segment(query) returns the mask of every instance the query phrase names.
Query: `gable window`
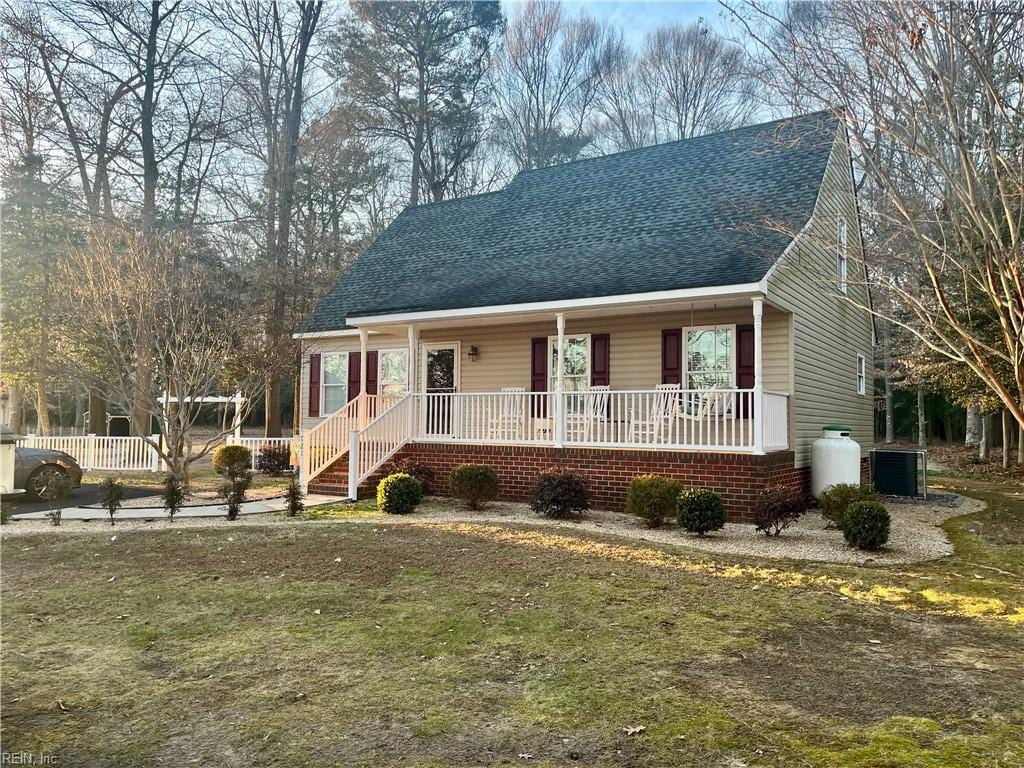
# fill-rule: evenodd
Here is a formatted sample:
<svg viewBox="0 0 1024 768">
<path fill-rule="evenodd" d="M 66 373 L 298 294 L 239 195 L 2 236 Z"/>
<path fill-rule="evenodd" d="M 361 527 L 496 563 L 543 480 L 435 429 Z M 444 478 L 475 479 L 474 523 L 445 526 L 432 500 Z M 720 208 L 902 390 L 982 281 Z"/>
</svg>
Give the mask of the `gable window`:
<svg viewBox="0 0 1024 768">
<path fill-rule="evenodd" d="M 837 286 L 839 291 L 845 294 L 847 292 L 848 276 L 848 247 L 847 224 L 845 218 L 838 218 L 837 224 L 836 278 Z"/>
<path fill-rule="evenodd" d="M 564 362 L 563 385 L 566 392 L 586 391 L 589 387 L 590 379 L 590 335 L 577 335 L 573 336 L 565 335 L 564 340 Z M 558 374 L 557 345 L 558 337 L 549 337 L 549 391 L 555 391 Z"/>
<path fill-rule="evenodd" d="M 349 355 L 346 351 L 342 353 L 324 354 L 322 358 L 321 391 L 321 414 L 328 415 L 345 406 L 348 401 L 348 365 Z"/>
<path fill-rule="evenodd" d="M 405 394 L 407 386 L 408 364 L 408 350 L 399 350 L 382 350 L 379 354 L 379 395 L 388 398 L 397 398 Z"/>
<path fill-rule="evenodd" d="M 725 387 L 732 387 L 735 380 L 735 326 L 728 325 L 684 328 L 683 341 L 683 358 L 685 362 L 684 389 L 706 390 L 714 386 Z"/>
<path fill-rule="evenodd" d="M 866 394 L 866 359 L 864 355 L 858 353 L 857 358 L 857 380 L 856 378 L 857 392 L 860 396 Z"/>
</svg>

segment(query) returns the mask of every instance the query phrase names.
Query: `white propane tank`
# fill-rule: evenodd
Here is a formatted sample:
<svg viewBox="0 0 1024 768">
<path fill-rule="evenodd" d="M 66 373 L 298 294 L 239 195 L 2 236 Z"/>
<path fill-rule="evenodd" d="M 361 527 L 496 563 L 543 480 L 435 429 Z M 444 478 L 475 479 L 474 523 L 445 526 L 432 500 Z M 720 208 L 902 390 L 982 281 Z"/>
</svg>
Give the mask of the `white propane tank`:
<svg viewBox="0 0 1024 768">
<path fill-rule="evenodd" d="M 841 426 L 830 425 L 823 428 L 822 437 L 814 441 L 812 446 L 811 491 L 814 498 L 819 498 L 824 490 L 838 484 L 848 484 L 859 485 L 861 481 L 861 450 L 859 444 L 850 438 L 850 428 Z"/>
</svg>

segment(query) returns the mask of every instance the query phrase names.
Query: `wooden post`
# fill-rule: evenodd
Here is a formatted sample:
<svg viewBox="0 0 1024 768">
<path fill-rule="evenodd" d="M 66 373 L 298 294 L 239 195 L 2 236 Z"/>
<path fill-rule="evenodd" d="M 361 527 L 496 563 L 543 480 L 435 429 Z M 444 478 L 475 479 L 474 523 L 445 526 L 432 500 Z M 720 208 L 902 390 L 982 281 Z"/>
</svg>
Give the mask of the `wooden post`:
<svg viewBox="0 0 1024 768">
<path fill-rule="evenodd" d="M 233 424 L 233 437 L 238 440 L 241 436 L 241 425 L 242 427 L 241 410 L 244 400 L 239 389 L 235 394 L 233 400 L 234 407 Z"/>
<path fill-rule="evenodd" d="M 753 415 L 754 419 L 753 450 L 754 454 L 760 455 L 764 454 L 764 406 L 763 383 L 763 353 L 762 336 L 763 314 L 763 299 L 760 295 L 752 298 L 753 308 L 754 344 L 754 364 Z"/>
<path fill-rule="evenodd" d="M 349 435 L 349 467 L 348 490 L 348 496 L 350 500 L 356 501 L 358 497 L 358 483 L 359 475 L 358 471 L 359 459 L 359 430 L 350 430 Z"/>
<path fill-rule="evenodd" d="M 411 440 L 415 434 L 416 422 L 416 408 L 417 402 L 415 394 L 417 390 L 418 344 L 418 328 L 413 324 L 409 324 L 407 331 L 408 342 L 407 361 L 407 395 L 409 399 L 407 410 L 407 438 Z"/>
</svg>

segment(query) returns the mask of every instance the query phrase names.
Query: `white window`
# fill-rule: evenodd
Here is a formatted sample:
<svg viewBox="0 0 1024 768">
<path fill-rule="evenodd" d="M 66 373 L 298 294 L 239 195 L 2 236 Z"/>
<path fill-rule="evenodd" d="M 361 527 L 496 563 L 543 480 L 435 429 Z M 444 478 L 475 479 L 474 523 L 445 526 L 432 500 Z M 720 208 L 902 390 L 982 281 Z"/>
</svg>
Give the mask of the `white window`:
<svg viewBox="0 0 1024 768">
<path fill-rule="evenodd" d="M 857 392 L 860 396 L 866 394 L 866 360 L 864 355 L 858 353 L 857 358 Z"/>
<path fill-rule="evenodd" d="M 685 362 L 684 389 L 706 390 L 716 385 L 722 387 L 733 387 L 735 380 L 735 326 L 717 326 L 683 328 L 683 358 Z"/>
<path fill-rule="evenodd" d="M 563 384 L 565 392 L 577 392 L 589 389 L 590 379 L 590 335 L 567 336 L 564 337 L 564 363 Z M 549 391 L 555 391 L 558 373 L 557 350 L 557 336 L 549 337 Z"/>
<path fill-rule="evenodd" d="M 836 278 L 838 290 L 843 293 L 847 293 L 848 273 L 848 247 L 847 224 L 845 219 L 839 218 L 837 224 Z"/>
<path fill-rule="evenodd" d="M 383 350 L 379 352 L 379 394 L 384 397 L 391 398 L 397 398 L 405 394 L 407 387 L 408 363 L 408 350 L 400 349 L 398 350 Z"/>
<path fill-rule="evenodd" d="M 321 388 L 321 414 L 327 416 L 345 406 L 348 401 L 348 365 L 349 353 L 325 354 L 322 357 Z"/>
</svg>

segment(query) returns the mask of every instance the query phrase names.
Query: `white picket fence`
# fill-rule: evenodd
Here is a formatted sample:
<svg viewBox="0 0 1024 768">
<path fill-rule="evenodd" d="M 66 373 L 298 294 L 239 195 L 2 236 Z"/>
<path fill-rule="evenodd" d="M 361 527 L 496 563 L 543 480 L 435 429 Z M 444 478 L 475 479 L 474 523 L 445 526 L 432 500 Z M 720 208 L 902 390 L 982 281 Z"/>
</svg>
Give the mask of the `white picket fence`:
<svg viewBox="0 0 1024 768">
<path fill-rule="evenodd" d="M 255 471 L 261 451 L 269 445 L 278 446 L 288 446 L 290 453 L 290 459 L 292 466 L 299 466 L 299 451 L 300 437 L 240 437 L 228 436 L 224 442 L 229 445 L 241 445 L 251 450 L 251 469 Z"/>
<path fill-rule="evenodd" d="M 16 443 L 18 447 L 45 449 L 61 451 L 71 455 L 84 471 L 95 470 L 118 471 L 161 471 L 159 453 L 141 437 L 114 437 L 90 434 L 83 436 L 45 436 L 29 435 Z M 159 441 L 159 435 L 154 435 L 151 439 Z"/>
</svg>

